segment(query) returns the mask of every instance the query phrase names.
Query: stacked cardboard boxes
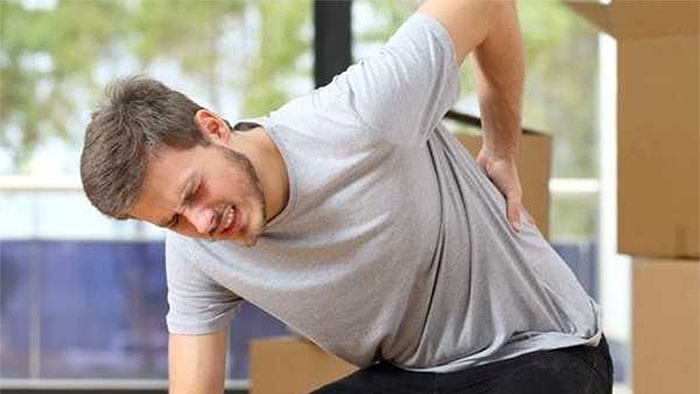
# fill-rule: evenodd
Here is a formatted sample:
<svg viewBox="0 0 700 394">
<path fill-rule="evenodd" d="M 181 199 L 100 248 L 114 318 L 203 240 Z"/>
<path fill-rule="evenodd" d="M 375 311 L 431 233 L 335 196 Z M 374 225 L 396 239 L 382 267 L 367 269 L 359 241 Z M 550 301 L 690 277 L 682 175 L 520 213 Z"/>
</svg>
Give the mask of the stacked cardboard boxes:
<svg viewBox="0 0 700 394">
<path fill-rule="evenodd" d="M 633 256 L 633 390 L 635 394 L 676 393 L 700 393 L 700 309 L 698 304 L 700 268 L 700 184 L 700 82 L 699 39 L 700 1 L 629 1 L 613 0 L 610 4 L 566 2 L 571 9 L 617 39 L 618 60 L 618 243 L 619 253 Z"/>
</svg>

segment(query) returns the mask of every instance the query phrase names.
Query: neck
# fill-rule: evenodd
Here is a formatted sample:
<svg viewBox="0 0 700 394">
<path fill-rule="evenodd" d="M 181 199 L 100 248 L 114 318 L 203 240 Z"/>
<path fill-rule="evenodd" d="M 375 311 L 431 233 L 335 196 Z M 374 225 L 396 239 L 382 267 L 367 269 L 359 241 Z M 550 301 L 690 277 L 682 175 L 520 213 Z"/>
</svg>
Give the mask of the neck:
<svg viewBox="0 0 700 394">
<path fill-rule="evenodd" d="M 258 127 L 247 131 L 234 131 L 231 136 L 230 146 L 237 151 L 247 156 L 253 166 L 260 181 L 265 200 L 265 218 L 268 222 L 278 215 L 287 204 L 289 192 L 289 185 L 286 166 L 280 152 L 275 144 L 263 128 Z"/>
</svg>

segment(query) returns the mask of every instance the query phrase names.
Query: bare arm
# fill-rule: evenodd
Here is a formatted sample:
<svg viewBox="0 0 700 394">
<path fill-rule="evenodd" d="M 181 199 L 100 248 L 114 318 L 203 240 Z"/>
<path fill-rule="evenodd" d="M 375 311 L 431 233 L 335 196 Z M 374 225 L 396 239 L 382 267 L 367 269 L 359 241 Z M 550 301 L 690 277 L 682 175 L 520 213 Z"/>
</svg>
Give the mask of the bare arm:
<svg viewBox="0 0 700 394">
<path fill-rule="evenodd" d="M 438 20 L 444 25 L 453 41 L 457 63 L 461 65 L 466 57 L 490 35 L 499 11 L 503 4 L 498 0 L 427 0 L 420 7 L 418 11 Z"/>
<path fill-rule="evenodd" d="M 472 68 L 478 92 L 481 111 L 485 134 L 485 147 L 506 159 L 514 159 L 518 156 L 521 130 L 521 110 L 524 79 L 524 60 L 521 35 L 514 2 L 498 2 L 503 5 L 499 11 L 498 16 L 493 23 L 491 34 L 475 49 L 472 61 Z"/>
<path fill-rule="evenodd" d="M 439 20 L 446 28 L 453 41 L 457 61 L 460 65 L 469 53 L 473 53 L 472 70 L 478 92 L 484 135 L 484 143 L 476 161 L 486 170 L 489 177 L 505 196 L 507 201 L 507 216 L 514 228 L 519 229 L 521 209 L 528 216 L 521 203 L 522 193 L 515 163 L 520 151 L 522 97 L 524 81 L 524 59 L 521 36 L 515 3 L 511 0 L 427 0 L 421 7 L 419 11 Z"/>
<path fill-rule="evenodd" d="M 181 335 L 171 334 L 169 338 L 169 394 L 221 394 L 224 390 L 226 352 L 228 339 L 228 332 L 226 328 L 213 333 L 201 335 Z"/>
</svg>

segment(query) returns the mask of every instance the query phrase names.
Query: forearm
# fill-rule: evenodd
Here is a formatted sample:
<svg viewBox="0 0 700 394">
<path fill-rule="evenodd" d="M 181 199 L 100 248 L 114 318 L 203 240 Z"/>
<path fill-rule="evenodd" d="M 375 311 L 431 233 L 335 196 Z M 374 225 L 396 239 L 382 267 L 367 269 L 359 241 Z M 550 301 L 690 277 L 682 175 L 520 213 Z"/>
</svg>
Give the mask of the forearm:
<svg viewBox="0 0 700 394">
<path fill-rule="evenodd" d="M 216 333 L 201 335 L 171 335 L 169 341 L 169 394 L 221 394 L 224 390 L 226 351 L 228 339 L 227 331 L 222 330 Z"/>
<path fill-rule="evenodd" d="M 521 130 L 521 111 L 524 80 L 524 59 L 521 34 L 517 20 L 517 15 L 514 3 L 509 3 L 500 10 L 503 14 L 499 17 L 486 38 L 473 52 L 472 63 L 473 74 L 479 98 L 484 136 L 484 147 L 499 157 L 510 159 L 516 159 L 519 153 Z"/>
</svg>

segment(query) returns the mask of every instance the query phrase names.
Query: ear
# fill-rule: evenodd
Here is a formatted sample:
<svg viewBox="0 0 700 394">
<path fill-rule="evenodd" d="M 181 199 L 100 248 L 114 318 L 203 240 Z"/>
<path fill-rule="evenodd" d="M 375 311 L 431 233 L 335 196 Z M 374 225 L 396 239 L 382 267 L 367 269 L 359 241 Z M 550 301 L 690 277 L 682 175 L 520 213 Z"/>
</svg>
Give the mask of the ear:
<svg viewBox="0 0 700 394">
<path fill-rule="evenodd" d="M 200 109 L 194 114 L 195 121 L 203 135 L 209 140 L 217 144 L 226 146 L 229 142 L 232 132 L 224 121 L 211 111 L 204 109 Z"/>
</svg>

